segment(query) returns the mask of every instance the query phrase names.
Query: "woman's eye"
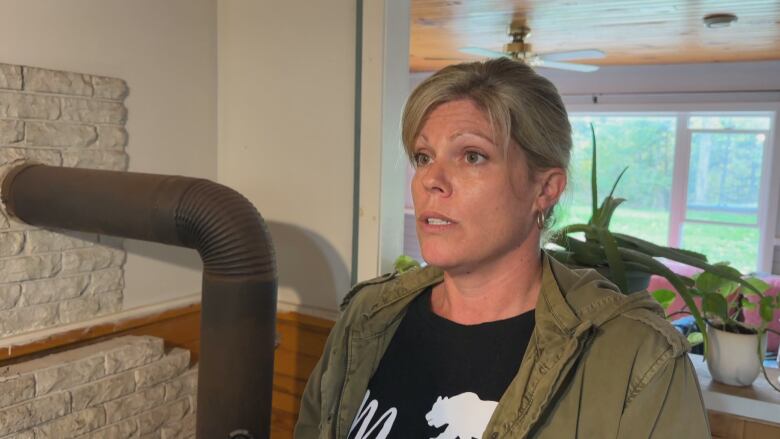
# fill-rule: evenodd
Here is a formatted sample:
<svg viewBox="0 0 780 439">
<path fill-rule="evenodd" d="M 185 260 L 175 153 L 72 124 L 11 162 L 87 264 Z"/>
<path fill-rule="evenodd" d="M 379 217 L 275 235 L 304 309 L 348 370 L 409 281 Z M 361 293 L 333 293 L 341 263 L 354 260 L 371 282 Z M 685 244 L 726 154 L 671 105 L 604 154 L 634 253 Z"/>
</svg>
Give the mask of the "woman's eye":
<svg viewBox="0 0 780 439">
<path fill-rule="evenodd" d="M 430 158 L 427 154 L 423 153 L 416 153 L 414 156 L 414 163 L 415 167 L 425 166 L 429 163 L 431 159 Z"/>
<path fill-rule="evenodd" d="M 470 164 L 476 164 L 480 163 L 486 159 L 485 156 L 477 152 L 471 151 L 470 152 L 466 152 L 465 157 L 466 162 Z"/>
</svg>

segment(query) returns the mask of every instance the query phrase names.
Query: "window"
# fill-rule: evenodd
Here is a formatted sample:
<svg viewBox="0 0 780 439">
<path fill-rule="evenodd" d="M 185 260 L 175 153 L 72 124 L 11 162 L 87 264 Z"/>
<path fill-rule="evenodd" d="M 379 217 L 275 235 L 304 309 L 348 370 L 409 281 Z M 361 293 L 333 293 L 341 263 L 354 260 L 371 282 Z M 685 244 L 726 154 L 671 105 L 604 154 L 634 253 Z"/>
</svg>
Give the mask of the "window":
<svg viewBox="0 0 780 439">
<path fill-rule="evenodd" d="M 599 192 L 599 202 L 606 196 L 623 168 L 628 167 L 615 192 L 616 196 L 627 199 L 618 209 L 613 218 L 612 230 L 631 234 L 653 242 L 666 243 L 668 237 L 674 160 L 676 119 L 673 115 L 654 114 L 638 115 L 571 115 L 573 146 L 570 168 L 571 174 L 568 192 L 561 204 L 559 215 L 559 225 L 575 222 L 587 222 L 591 214 L 591 179 L 592 155 L 590 123 L 596 130 Z"/>
<path fill-rule="evenodd" d="M 591 145 L 589 124 L 593 123 L 596 130 L 598 151 L 599 202 L 608 192 L 623 167 L 629 166 L 615 194 L 628 200 L 618 208 L 613 221 L 613 229 L 635 235 L 653 242 L 698 251 L 707 255 L 711 262 L 727 261 L 743 272 L 756 271 L 760 264 L 759 246 L 762 241 L 759 219 L 761 205 L 763 157 L 770 137 L 773 113 L 735 113 L 677 112 L 673 113 L 573 113 L 571 117 L 574 145 L 571 168 L 572 172 L 570 199 L 564 202 L 563 224 L 575 221 L 587 221 L 590 214 L 590 185 Z"/>
</svg>

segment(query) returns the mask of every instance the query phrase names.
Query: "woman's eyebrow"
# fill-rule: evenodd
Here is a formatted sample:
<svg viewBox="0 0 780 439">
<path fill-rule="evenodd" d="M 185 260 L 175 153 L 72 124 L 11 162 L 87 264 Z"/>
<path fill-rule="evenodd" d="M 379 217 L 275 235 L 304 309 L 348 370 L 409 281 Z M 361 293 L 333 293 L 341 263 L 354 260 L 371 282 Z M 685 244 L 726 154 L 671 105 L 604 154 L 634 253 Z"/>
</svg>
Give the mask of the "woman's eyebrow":
<svg viewBox="0 0 780 439">
<path fill-rule="evenodd" d="M 420 134 L 415 142 L 414 147 L 416 148 L 421 146 L 420 143 L 422 143 L 424 147 L 425 146 L 429 146 L 430 145 L 427 138 L 424 134 Z"/>
<path fill-rule="evenodd" d="M 451 141 L 456 139 L 459 137 L 466 135 L 473 135 L 481 138 L 491 143 L 494 143 L 494 139 L 490 136 L 486 135 L 479 131 L 474 131 L 468 130 L 466 131 L 459 131 L 454 133 L 450 138 Z"/>
</svg>

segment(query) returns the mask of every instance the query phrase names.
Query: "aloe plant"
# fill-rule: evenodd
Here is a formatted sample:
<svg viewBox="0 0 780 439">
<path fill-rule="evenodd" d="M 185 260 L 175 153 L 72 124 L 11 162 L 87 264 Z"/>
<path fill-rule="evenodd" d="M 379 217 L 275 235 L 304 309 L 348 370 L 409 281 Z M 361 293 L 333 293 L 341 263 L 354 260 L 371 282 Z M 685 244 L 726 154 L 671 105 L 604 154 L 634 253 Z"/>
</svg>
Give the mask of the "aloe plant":
<svg viewBox="0 0 780 439">
<path fill-rule="evenodd" d="M 738 271 L 724 264 L 710 264 L 705 255 L 692 251 L 658 245 L 636 237 L 611 231 L 610 225 L 614 212 L 626 199 L 613 196 L 615 191 L 627 168 L 623 169 L 615 181 L 609 193 L 599 205 L 598 200 L 597 165 L 597 147 L 595 129 L 591 124 L 592 147 L 591 189 L 592 197 L 592 212 L 588 223 L 566 225 L 550 236 L 550 242 L 557 245 L 558 249 L 548 249 L 552 256 L 565 264 L 597 268 L 607 268 L 609 272 L 608 276 L 624 293 L 628 294 L 627 272 L 632 271 L 662 276 L 667 279 L 681 297 L 701 332 L 688 337 L 692 343 L 702 341 L 706 352 L 708 344 L 704 314 L 693 298 L 701 295 L 701 289 L 696 288 L 696 280 L 675 273 L 655 258 L 661 257 L 702 269 L 707 274 L 742 287 L 747 294 L 757 294 L 761 297 L 760 301 L 766 301 L 756 281 L 744 280 Z M 662 300 L 669 300 L 669 293 L 658 293 L 655 298 Z M 712 302 L 714 306 L 721 307 L 719 299 L 708 299 L 706 303 Z M 571 235 L 584 232 L 584 241 Z"/>
</svg>

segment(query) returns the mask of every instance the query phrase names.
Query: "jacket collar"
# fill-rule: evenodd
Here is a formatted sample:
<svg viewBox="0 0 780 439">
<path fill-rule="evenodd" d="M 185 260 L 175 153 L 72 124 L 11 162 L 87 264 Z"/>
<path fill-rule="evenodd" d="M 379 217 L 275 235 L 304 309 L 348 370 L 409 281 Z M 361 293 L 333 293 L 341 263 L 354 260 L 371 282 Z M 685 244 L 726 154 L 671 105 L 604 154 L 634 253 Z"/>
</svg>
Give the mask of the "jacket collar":
<svg viewBox="0 0 780 439">
<path fill-rule="evenodd" d="M 563 335 L 571 335 L 583 321 L 567 300 L 567 291 L 596 279 L 602 279 L 598 274 L 587 276 L 585 279 L 551 257 L 546 252 L 542 252 L 542 285 L 536 307 L 535 316 L 539 330 L 550 331 Z M 390 281 L 382 283 L 378 294 L 373 295 L 362 317 L 357 323 L 361 332 L 370 334 L 381 332 L 395 320 L 395 316 L 400 315 L 410 302 L 427 288 L 443 281 L 443 271 L 438 267 L 428 266 L 423 268 L 399 275 Z M 598 303 L 596 307 L 591 303 L 579 303 L 589 298 L 580 298 L 574 302 L 576 306 L 582 305 L 585 311 L 599 309 L 605 302 Z M 381 318 L 385 313 L 387 318 Z M 613 302 L 616 298 L 607 302 Z"/>
<path fill-rule="evenodd" d="M 563 334 L 571 335 L 581 323 L 581 319 L 576 314 L 566 300 L 566 293 L 572 284 L 577 283 L 571 271 L 543 251 L 543 263 L 542 286 L 537 303 L 535 315 L 537 326 L 544 325 L 541 329 L 555 330 Z"/>
<path fill-rule="evenodd" d="M 595 326 L 599 326 L 628 310 L 638 308 L 650 309 L 663 317 L 663 309 L 647 292 L 635 293 L 627 296 L 619 292 L 617 288 L 594 270 L 586 269 L 572 269 L 559 262 L 542 250 L 542 285 L 535 312 L 537 331 L 545 337 L 539 337 L 542 344 L 549 336 L 558 335 L 568 338 L 580 328 L 584 321 L 589 321 Z M 385 330 L 404 314 L 404 310 L 413 299 L 427 288 L 443 281 L 443 271 L 438 267 L 429 266 L 406 273 L 390 275 L 377 284 L 379 292 L 366 298 L 368 303 L 362 308 L 366 310 L 356 324 L 355 329 L 366 335 L 377 334 Z"/>
</svg>

